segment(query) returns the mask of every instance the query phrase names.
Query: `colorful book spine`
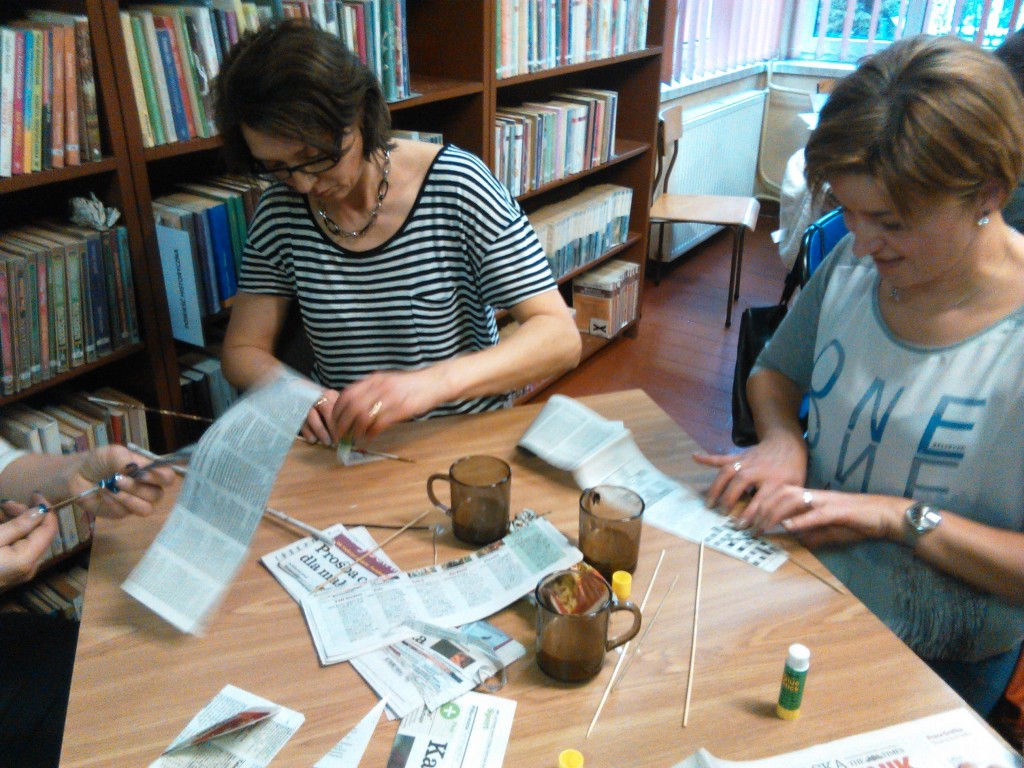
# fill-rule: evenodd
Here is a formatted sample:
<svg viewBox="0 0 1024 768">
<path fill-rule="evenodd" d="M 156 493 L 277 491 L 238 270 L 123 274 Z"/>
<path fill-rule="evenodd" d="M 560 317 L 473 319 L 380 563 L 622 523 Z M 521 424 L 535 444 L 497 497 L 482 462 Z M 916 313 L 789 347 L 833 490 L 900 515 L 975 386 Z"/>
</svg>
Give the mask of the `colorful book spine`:
<svg viewBox="0 0 1024 768">
<path fill-rule="evenodd" d="M 170 34 L 166 29 L 156 28 L 155 34 L 172 114 L 174 133 L 178 141 L 186 141 L 190 138 L 188 122 L 181 91 L 179 86 L 170 39 Z"/>
<path fill-rule="evenodd" d="M 91 39 L 88 20 L 83 17 L 75 22 L 77 68 L 81 101 L 84 112 L 85 135 L 88 139 L 88 149 L 87 160 L 97 161 L 102 158 L 102 150 L 100 133 L 98 105 L 91 45 Z"/>
<path fill-rule="evenodd" d="M 11 311 L 9 300 L 9 291 L 7 261 L 0 255 L 0 392 L 5 396 L 15 394 L 15 380 L 16 372 L 13 348 Z"/>
<path fill-rule="evenodd" d="M 189 78 L 185 70 L 181 52 L 181 47 L 173 17 L 154 13 L 153 18 L 161 48 L 161 54 L 164 64 L 173 107 L 176 94 L 185 123 L 186 139 L 198 136 L 195 119 L 195 112 L 189 87 Z"/>
<path fill-rule="evenodd" d="M 65 131 L 66 107 L 65 70 L 65 35 L 71 32 L 60 24 L 51 26 L 50 32 L 52 37 L 51 58 L 52 93 L 52 121 L 49 150 L 52 168 L 65 168 Z"/>
<path fill-rule="evenodd" d="M 14 80 L 15 74 L 16 36 L 14 31 L 5 27 L 0 27 L 0 176 L 12 176 L 12 162 L 14 111 Z"/>
<path fill-rule="evenodd" d="M 24 143 L 25 139 L 24 122 L 25 69 L 25 32 L 21 30 L 12 30 L 15 37 L 15 49 L 14 88 L 12 104 L 12 144 L 11 167 L 12 175 L 18 175 L 26 172 L 24 164 Z"/>
<path fill-rule="evenodd" d="M 132 28 L 132 21 L 130 15 L 124 11 L 119 11 L 119 20 L 126 51 L 126 56 L 134 97 L 136 110 L 138 114 L 143 146 L 147 148 L 157 145 L 149 110 L 149 104 L 145 89 L 139 56 L 136 47 L 135 37 Z"/>
<path fill-rule="evenodd" d="M 24 34 L 24 91 L 23 106 L 24 110 L 22 160 L 24 173 L 30 173 L 40 168 L 33 166 L 33 150 L 36 145 L 36 137 L 35 133 L 37 129 L 36 112 L 39 101 L 35 72 L 36 56 L 36 38 L 32 30 L 25 29 Z"/>
<path fill-rule="evenodd" d="M 161 109 L 156 88 L 156 78 L 152 70 L 151 59 L 142 19 L 136 15 L 128 14 L 143 88 L 143 93 L 155 146 L 167 143 L 168 139 L 165 133 Z"/>
<path fill-rule="evenodd" d="M 140 335 L 134 288 L 133 273 L 130 255 L 128 233 L 127 228 L 123 226 L 117 226 L 115 229 L 118 247 L 117 256 L 120 263 L 120 277 L 123 284 L 123 294 L 125 302 L 125 311 L 130 343 L 139 343 Z"/>
</svg>

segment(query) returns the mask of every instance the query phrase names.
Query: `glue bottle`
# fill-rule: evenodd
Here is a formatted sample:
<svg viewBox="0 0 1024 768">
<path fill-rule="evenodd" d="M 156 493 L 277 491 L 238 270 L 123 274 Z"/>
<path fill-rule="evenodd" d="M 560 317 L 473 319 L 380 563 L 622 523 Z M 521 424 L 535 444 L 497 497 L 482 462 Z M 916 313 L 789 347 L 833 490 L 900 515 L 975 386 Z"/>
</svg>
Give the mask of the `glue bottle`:
<svg viewBox="0 0 1024 768">
<path fill-rule="evenodd" d="M 559 768 L 583 768 L 584 764 L 584 758 L 581 752 L 574 749 L 566 749 L 560 752 L 558 759 L 558 764 Z"/>
<path fill-rule="evenodd" d="M 796 719 L 799 715 L 806 677 L 809 666 L 810 650 L 802 644 L 792 644 L 788 650 L 788 656 L 785 666 L 776 710 L 779 717 L 786 720 Z"/>
<path fill-rule="evenodd" d="M 631 590 L 631 574 L 625 571 L 614 571 L 611 584 L 613 593 L 619 601 L 625 601 L 629 599 Z"/>
</svg>

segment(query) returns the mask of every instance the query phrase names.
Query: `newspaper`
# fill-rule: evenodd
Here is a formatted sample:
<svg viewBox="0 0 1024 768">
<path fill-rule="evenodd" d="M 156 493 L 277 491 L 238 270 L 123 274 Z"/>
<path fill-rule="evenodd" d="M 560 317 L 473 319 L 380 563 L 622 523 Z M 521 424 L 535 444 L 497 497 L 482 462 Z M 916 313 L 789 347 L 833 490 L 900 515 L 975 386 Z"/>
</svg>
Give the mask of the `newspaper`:
<svg viewBox="0 0 1024 768">
<path fill-rule="evenodd" d="M 381 700 L 346 736 L 315 764 L 313 768 L 358 768 L 359 763 L 370 741 L 378 723 L 380 715 L 386 705 L 386 700 Z"/>
<path fill-rule="evenodd" d="M 157 537 L 121 588 L 181 631 L 200 635 L 214 610 L 221 601 L 244 558 L 282 464 L 310 407 L 320 395 L 320 389 L 310 382 L 285 373 L 272 382 L 251 391 L 212 424 L 200 440 L 175 505 Z"/>
<path fill-rule="evenodd" d="M 387 763 L 388 768 L 420 768 L 425 765 L 434 768 L 459 768 L 463 766 L 478 768 L 501 768 L 507 746 L 516 705 L 515 701 L 486 694 L 471 692 L 447 704 L 433 714 L 423 712 L 402 720 Z"/>
<path fill-rule="evenodd" d="M 275 705 L 267 700 L 231 685 L 226 685 L 215 698 L 194 717 L 172 743 L 172 747 L 244 710 L 260 706 L 277 708 L 275 714 L 246 728 L 222 735 L 212 740 L 163 755 L 150 764 L 149 768 L 218 768 L 229 765 L 233 768 L 265 768 L 304 722 L 304 716 L 296 711 Z"/>
<path fill-rule="evenodd" d="M 331 664 L 346 661 L 360 655 L 414 637 L 417 633 L 406 624 L 410 621 L 428 622 L 443 627 L 454 627 L 489 616 L 530 592 L 542 576 L 581 561 L 582 555 L 555 527 L 542 517 L 513 531 L 500 540 L 464 557 L 446 563 L 353 586 L 335 584 L 302 597 L 301 603 L 321 664 Z"/>
<path fill-rule="evenodd" d="M 550 398 L 517 444 L 555 467 L 571 472 L 581 490 L 601 484 L 624 486 L 638 493 L 645 501 L 644 522 L 694 542 L 704 541 L 706 545 L 769 572 L 776 570 L 787 558 L 787 553 L 766 539 L 752 536 L 748 531 L 735 529 L 729 516 L 708 508 L 699 493 L 662 473 L 643 454 L 622 422 L 609 421 L 572 398 L 556 394 Z"/>
<path fill-rule="evenodd" d="M 1021 756 L 1007 748 L 967 709 L 962 708 L 801 750 L 760 760 L 740 761 L 727 761 L 715 758 L 703 748 L 673 768 L 879 768 L 911 766 L 915 768 L 956 768 L 963 763 L 970 763 L 979 768 L 1022 768 Z"/>
</svg>

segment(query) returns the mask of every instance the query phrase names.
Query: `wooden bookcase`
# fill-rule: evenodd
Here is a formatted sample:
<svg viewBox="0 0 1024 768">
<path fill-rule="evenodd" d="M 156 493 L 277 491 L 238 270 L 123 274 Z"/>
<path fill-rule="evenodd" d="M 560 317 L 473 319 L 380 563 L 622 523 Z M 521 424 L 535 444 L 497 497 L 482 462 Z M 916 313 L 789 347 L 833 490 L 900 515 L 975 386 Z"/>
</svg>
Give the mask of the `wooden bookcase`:
<svg viewBox="0 0 1024 768">
<path fill-rule="evenodd" d="M 25 8 L 47 8 L 86 16 L 89 21 L 101 131 L 102 159 L 72 167 L 43 171 L 0 179 L 0 230 L 44 217 L 67 217 L 70 198 L 95 193 L 105 205 L 114 207 L 122 214 L 118 223 L 127 226 L 141 342 L 118 350 L 110 355 L 63 373 L 6 397 L 0 397 L 0 407 L 16 400 L 36 397 L 55 386 L 69 384 L 86 390 L 108 384 L 123 390 L 158 408 L 171 408 L 174 403 L 174 390 L 171 386 L 174 343 L 170 327 L 158 261 L 143 237 L 147 227 L 140 219 L 136 195 L 137 179 L 131 168 L 131 157 L 128 146 L 133 131 L 125 129 L 118 82 L 123 78 L 110 55 L 108 15 L 101 0 L 17 0 L 1 4 L 0 23 L 21 17 Z M 157 450 L 168 445 L 171 425 L 168 419 L 149 419 L 152 443 Z"/>
<path fill-rule="evenodd" d="M 413 98 L 391 105 L 394 127 L 442 132 L 447 141 L 477 154 L 494 167 L 494 115 L 498 108 L 530 100 L 543 100 L 554 92 L 579 85 L 619 91 L 616 150 L 611 161 L 519 197 L 527 212 L 573 195 L 590 185 L 601 183 L 620 184 L 634 189 L 628 240 L 600 259 L 623 258 L 639 264 L 642 288 L 649 227 L 649 207 L 655 160 L 655 138 L 660 92 L 660 63 L 666 0 L 649 0 L 647 49 L 614 58 L 592 61 L 500 80 L 495 75 L 496 0 L 409 0 L 407 26 Z M 215 137 L 144 148 L 119 18 L 119 0 L 79 0 L 93 22 L 98 76 L 105 121 L 105 160 L 94 168 L 87 166 L 73 172 L 0 181 L 0 193 L 27 185 L 23 210 L 32 210 L 39 190 L 47 197 L 65 187 L 74 189 L 80 173 L 110 201 L 119 203 L 129 228 L 143 315 L 144 345 L 123 355 L 126 370 L 134 370 L 145 385 L 139 396 L 159 407 L 180 411 L 182 404 L 175 343 L 171 334 L 151 206 L 153 198 L 173 190 L 175 184 L 215 173 L 220 160 L 220 139 Z M 107 383 L 126 386 L 117 362 L 107 359 L 100 366 Z M 169 446 L 180 442 L 172 419 L 162 419 L 160 432 Z M 584 335 L 584 356 L 614 341 Z M 559 279 L 568 299 L 573 273 Z M 635 335 L 640 318 L 623 331 Z"/>
</svg>

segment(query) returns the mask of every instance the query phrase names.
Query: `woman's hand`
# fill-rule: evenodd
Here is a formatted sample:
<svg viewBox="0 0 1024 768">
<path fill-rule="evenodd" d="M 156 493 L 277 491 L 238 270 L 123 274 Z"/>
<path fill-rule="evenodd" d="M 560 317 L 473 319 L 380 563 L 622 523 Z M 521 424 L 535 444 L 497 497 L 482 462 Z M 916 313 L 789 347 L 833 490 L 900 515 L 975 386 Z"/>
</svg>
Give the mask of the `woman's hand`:
<svg viewBox="0 0 1024 768">
<path fill-rule="evenodd" d="M 439 380 L 441 365 L 410 371 L 394 371 L 374 373 L 346 387 L 337 397 L 333 403 L 329 418 L 332 434 L 337 438 L 350 434 L 355 439 L 376 436 L 393 424 L 404 422 L 428 412 L 449 398 L 442 393 L 447 391 Z"/>
<path fill-rule="evenodd" d="M 43 558 L 49 552 L 50 544 L 59 531 L 56 514 L 42 512 L 39 505 L 46 505 L 45 499 L 37 494 L 33 496 L 34 507 L 29 508 L 12 501 L 3 502 L 0 507 L 4 522 L 0 523 L 0 589 L 28 581 L 35 575 Z"/>
<path fill-rule="evenodd" d="M 737 518 L 740 527 L 749 527 L 763 532 L 780 524 L 786 531 L 795 535 L 808 547 L 851 543 L 866 539 L 884 539 L 902 541 L 904 527 L 904 513 L 909 501 L 898 497 L 808 489 L 793 485 L 781 485 L 757 494 Z"/>
<path fill-rule="evenodd" d="M 105 489 L 78 502 L 91 514 L 119 518 L 131 515 L 146 516 L 152 513 L 154 504 L 162 497 L 165 488 L 173 482 L 175 475 L 171 467 L 164 465 L 130 476 L 138 468 L 150 463 L 150 459 L 144 458 L 120 445 L 114 444 L 100 447 L 80 455 L 80 462 L 67 483 L 72 495 L 94 486 L 100 481 L 115 474 L 120 474 L 117 484 L 117 493 Z"/>
<path fill-rule="evenodd" d="M 328 446 L 332 446 L 337 440 L 332 433 L 331 426 L 331 413 L 340 394 L 335 390 L 329 389 L 324 391 L 316 403 L 310 408 L 305 421 L 300 431 L 300 436 L 310 444 L 320 444 Z"/>
<path fill-rule="evenodd" d="M 732 510 L 745 495 L 754 494 L 755 498 L 762 488 L 773 488 L 784 484 L 803 485 L 806 479 L 807 452 L 805 443 L 801 438 L 780 433 L 739 454 L 695 455 L 694 459 L 700 463 L 719 468 L 719 472 L 707 492 L 707 503 L 710 508 L 719 505 Z"/>
</svg>

